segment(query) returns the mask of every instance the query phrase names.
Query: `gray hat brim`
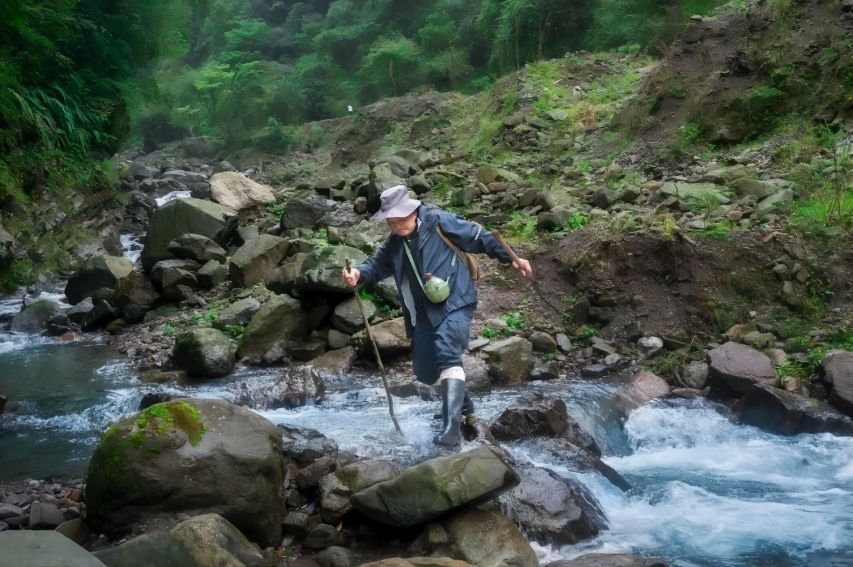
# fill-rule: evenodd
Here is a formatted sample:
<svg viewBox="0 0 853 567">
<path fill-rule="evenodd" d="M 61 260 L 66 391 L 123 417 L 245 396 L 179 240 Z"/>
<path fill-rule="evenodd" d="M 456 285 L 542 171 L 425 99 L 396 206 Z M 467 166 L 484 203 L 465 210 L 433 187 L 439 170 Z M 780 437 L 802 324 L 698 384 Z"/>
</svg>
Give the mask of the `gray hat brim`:
<svg viewBox="0 0 853 567">
<path fill-rule="evenodd" d="M 409 199 L 408 200 L 393 207 L 386 211 L 379 211 L 371 217 L 371 222 L 379 222 L 391 218 L 401 218 L 406 217 L 413 213 L 421 204 L 420 200 Z"/>
</svg>

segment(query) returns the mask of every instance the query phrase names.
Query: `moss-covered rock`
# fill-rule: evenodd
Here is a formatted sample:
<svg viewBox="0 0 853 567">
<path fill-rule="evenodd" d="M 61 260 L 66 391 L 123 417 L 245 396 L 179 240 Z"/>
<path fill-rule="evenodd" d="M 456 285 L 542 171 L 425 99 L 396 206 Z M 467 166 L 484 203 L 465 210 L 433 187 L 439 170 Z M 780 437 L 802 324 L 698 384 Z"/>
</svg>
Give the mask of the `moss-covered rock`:
<svg viewBox="0 0 853 567">
<path fill-rule="evenodd" d="M 359 511 L 377 522 L 398 527 L 407 527 L 422 523 L 464 505 L 484 502 L 518 485 L 519 478 L 515 471 L 489 447 L 484 447 L 454 455 L 432 459 L 408 469 L 394 479 L 376 484 L 358 492 L 352 496 L 352 504 Z"/>
<path fill-rule="evenodd" d="M 90 462 L 86 487 L 87 523 L 97 530 L 105 530 L 134 523 L 153 515 L 178 512 L 190 514 L 217 513 L 227 519 L 251 539 L 265 546 L 280 542 L 283 504 L 280 493 L 284 465 L 281 450 L 281 432 L 270 422 L 250 410 L 222 400 L 199 400 L 185 399 L 156 404 L 133 416 L 123 419 L 108 429 L 97 446 Z"/>
</svg>

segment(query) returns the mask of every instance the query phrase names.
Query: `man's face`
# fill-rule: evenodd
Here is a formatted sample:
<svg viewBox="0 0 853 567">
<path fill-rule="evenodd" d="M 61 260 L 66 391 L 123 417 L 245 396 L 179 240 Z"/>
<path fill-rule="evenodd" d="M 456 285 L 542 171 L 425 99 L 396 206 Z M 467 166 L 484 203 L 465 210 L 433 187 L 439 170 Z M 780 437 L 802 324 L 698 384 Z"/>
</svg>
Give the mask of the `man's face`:
<svg viewBox="0 0 853 567">
<path fill-rule="evenodd" d="M 406 217 L 388 218 L 386 220 L 387 224 L 396 235 L 403 237 L 408 237 L 416 230 L 417 216 L 415 211 Z"/>
</svg>

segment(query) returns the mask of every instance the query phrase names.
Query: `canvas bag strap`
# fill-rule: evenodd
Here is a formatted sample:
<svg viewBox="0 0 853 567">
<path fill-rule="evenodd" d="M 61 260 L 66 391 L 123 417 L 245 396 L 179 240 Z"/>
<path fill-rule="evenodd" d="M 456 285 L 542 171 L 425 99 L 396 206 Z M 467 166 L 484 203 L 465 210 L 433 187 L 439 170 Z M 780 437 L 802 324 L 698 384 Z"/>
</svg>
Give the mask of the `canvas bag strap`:
<svg viewBox="0 0 853 567">
<path fill-rule="evenodd" d="M 460 249 L 444 234 L 440 227 L 441 226 L 436 225 L 436 230 L 441 239 L 462 259 L 462 253 Z"/>
<path fill-rule="evenodd" d="M 423 291 L 424 289 L 424 285 L 419 274 L 419 272 L 409 247 L 407 243 L 404 240 L 403 244 L 406 255 L 412 267 L 413 271 L 420 286 Z"/>
</svg>

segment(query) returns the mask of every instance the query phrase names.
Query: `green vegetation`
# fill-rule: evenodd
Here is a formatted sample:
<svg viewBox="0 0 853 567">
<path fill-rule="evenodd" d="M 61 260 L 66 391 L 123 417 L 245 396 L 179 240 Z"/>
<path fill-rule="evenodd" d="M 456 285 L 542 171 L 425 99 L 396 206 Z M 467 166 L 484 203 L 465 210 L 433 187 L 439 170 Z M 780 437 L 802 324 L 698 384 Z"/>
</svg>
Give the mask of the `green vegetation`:
<svg viewBox="0 0 853 567">
<path fill-rule="evenodd" d="M 588 224 L 590 219 L 586 213 L 573 213 L 570 217 L 567 224 L 566 229 L 569 233 L 570 232 L 581 229 Z"/>
<path fill-rule="evenodd" d="M 134 435 L 147 431 L 153 433 L 157 436 L 163 436 L 169 429 L 177 429 L 183 431 L 187 436 L 188 442 L 193 446 L 198 446 L 206 430 L 202 422 L 199 410 L 185 402 L 166 402 L 152 405 L 141 412 L 136 423 L 137 430 Z"/>
<path fill-rule="evenodd" d="M 511 220 L 503 226 L 506 234 L 512 241 L 529 241 L 536 236 L 537 228 L 537 217 L 520 211 L 513 211 L 511 214 Z"/>
</svg>

